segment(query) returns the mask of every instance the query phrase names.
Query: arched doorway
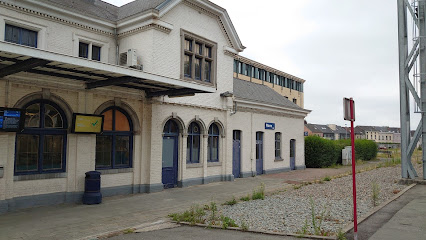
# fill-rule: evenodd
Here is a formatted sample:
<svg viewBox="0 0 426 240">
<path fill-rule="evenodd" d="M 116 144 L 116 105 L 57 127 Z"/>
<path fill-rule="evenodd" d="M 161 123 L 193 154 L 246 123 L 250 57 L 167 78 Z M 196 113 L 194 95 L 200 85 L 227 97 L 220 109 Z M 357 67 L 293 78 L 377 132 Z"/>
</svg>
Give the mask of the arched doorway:
<svg viewBox="0 0 426 240">
<path fill-rule="evenodd" d="M 165 125 L 163 131 L 163 136 L 162 159 L 162 181 L 164 188 L 172 188 L 177 185 L 178 171 L 178 144 L 179 128 L 177 124 L 174 120 L 168 120 Z"/>
</svg>

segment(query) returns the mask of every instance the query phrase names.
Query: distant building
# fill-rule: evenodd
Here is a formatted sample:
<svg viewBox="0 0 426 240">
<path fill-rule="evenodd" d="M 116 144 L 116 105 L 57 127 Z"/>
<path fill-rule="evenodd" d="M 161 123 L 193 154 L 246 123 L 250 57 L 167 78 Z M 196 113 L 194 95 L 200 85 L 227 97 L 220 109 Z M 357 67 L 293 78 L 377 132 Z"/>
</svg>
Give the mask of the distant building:
<svg viewBox="0 0 426 240">
<path fill-rule="evenodd" d="M 305 124 L 305 136 L 310 136 L 314 135 L 319 136 L 326 139 L 334 140 L 345 139 L 350 138 L 350 132 L 348 131 L 344 128 L 340 126 L 333 124 L 324 125 L 318 124 Z"/>
</svg>

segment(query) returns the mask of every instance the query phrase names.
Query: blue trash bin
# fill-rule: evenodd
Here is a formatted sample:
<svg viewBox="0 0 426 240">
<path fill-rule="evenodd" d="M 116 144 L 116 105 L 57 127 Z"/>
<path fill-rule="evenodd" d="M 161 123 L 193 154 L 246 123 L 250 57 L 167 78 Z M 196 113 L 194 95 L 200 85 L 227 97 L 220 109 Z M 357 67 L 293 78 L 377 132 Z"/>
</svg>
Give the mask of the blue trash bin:
<svg viewBox="0 0 426 240">
<path fill-rule="evenodd" d="M 83 197 L 83 204 L 87 204 L 89 205 L 94 204 L 98 204 L 102 202 L 102 195 L 100 191 L 101 187 L 101 176 L 100 178 L 101 173 L 97 171 L 90 171 L 85 173 L 85 191 Z"/>
</svg>

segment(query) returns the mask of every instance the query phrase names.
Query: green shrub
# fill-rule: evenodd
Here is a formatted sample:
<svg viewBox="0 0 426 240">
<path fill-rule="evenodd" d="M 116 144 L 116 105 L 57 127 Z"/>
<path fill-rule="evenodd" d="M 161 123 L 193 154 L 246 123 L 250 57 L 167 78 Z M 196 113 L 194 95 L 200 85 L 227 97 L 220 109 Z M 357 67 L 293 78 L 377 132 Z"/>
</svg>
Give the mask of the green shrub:
<svg viewBox="0 0 426 240">
<path fill-rule="evenodd" d="M 365 161 L 371 160 L 376 158 L 378 150 L 377 146 L 375 142 L 371 140 L 361 139 L 359 139 L 355 141 L 355 157 L 356 159 L 367 160 Z"/>
<path fill-rule="evenodd" d="M 305 161 L 306 167 L 313 168 L 318 168 L 331 166 L 332 164 L 336 164 L 341 151 L 334 142 L 334 141 L 321 138 L 317 136 L 309 136 L 305 138 Z"/>
</svg>

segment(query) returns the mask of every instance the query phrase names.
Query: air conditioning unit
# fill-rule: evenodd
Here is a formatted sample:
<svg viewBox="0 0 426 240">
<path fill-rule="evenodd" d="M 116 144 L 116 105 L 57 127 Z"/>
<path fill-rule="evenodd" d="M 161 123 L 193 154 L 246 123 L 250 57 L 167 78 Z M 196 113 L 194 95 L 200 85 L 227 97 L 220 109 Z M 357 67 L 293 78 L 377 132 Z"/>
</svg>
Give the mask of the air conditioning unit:
<svg viewBox="0 0 426 240">
<path fill-rule="evenodd" d="M 137 56 L 136 51 L 136 49 L 128 49 L 127 52 L 120 53 L 120 56 L 119 63 L 121 66 L 125 66 L 141 70 L 143 70 L 143 66 L 141 64 L 141 59 Z"/>
</svg>

